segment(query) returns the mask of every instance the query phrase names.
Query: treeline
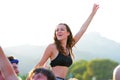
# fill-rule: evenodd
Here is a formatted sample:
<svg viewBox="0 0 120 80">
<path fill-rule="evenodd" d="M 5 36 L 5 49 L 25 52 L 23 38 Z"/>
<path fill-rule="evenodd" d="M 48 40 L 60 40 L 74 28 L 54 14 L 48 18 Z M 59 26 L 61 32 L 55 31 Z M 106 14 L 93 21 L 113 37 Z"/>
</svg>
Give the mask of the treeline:
<svg viewBox="0 0 120 80">
<path fill-rule="evenodd" d="M 88 61 L 84 60 L 80 60 L 73 63 L 73 64 L 70 68 L 67 76 L 67 80 L 70 78 L 77 78 L 79 80 L 112 80 L 112 76 L 114 68 L 120 63 L 113 61 L 109 59 L 93 59 L 95 60 Z"/>
</svg>

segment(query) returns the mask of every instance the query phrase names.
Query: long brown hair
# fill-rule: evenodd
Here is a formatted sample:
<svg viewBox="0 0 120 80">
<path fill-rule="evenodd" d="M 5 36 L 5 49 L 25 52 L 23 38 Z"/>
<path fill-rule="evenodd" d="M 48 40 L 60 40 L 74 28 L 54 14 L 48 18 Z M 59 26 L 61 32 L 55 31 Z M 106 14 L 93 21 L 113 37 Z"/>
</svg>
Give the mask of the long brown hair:
<svg viewBox="0 0 120 80">
<path fill-rule="evenodd" d="M 72 52 L 72 48 L 75 42 L 73 38 L 72 32 L 71 31 L 68 25 L 64 23 L 61 23 L 57 25 L 62 25 L 66 26 L 67 31 L 70 33 L 70 34 L 67 39 L 67 46 L 66 44 L 67 49 L 70 51 L 70 55 L 71 53 L 74 58 L 74 56 Z M 57 38 L 56 35 L 56 30 L 54 33 L 54 43 L 55 43 L 58 50 L 60 52 L 64 54 L 66 54 L 66 52 L 65 52 L 63 47 L 60 42 Z"/>
</svg>

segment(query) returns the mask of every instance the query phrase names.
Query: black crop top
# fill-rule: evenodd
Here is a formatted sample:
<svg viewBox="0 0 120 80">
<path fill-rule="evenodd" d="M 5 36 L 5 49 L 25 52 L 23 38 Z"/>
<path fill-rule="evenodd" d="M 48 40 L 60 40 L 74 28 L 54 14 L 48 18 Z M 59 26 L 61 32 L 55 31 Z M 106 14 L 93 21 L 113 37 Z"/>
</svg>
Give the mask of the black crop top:
<svg viewBox="0 0 120 80">
<path fill-rule="evenodd" d="M 55 59 L 51 61 L 50 65 L 52 66 L 50 67 L 60 66 L 64 66 L 69 67 L 72 63 L 72 59 L 70 53 L 68 56 L 62 55 L 64 54 L 59 53 Z"/>
</svg>

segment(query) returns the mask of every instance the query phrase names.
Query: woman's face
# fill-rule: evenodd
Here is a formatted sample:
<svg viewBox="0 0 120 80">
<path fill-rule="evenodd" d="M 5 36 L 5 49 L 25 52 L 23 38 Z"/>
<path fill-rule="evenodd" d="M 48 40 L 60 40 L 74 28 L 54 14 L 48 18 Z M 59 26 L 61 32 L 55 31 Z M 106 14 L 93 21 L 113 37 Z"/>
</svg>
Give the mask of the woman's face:
<svg viewBox="0 0 120 80">
<path fill-rule="evenodd" d="M 62 25 L 58 25 L 56 29 L 56 32 L 55 33 L 58 40 L 62 40 L 67 39 L 68 35 L 69 37 L 69 32 L 67 31 L 66 26 L 61 24 Z"/>
<path fill-rule="evenodd" d="M 46 76 L 45 75 L 41 73 L 38 73 L 34 75 L 32 79 L 33 80 L 48 80 Z"/>
</svg>

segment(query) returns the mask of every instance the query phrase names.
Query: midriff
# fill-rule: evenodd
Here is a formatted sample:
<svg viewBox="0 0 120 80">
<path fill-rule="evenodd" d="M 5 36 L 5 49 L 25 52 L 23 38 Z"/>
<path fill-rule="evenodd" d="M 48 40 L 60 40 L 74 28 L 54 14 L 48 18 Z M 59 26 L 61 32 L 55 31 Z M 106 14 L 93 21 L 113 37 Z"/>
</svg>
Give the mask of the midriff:
<svg viewBox="0 0 120 80">
<path fill-rule="evenodd" d="M 52 70 L 56 77 L 58 77 L 65 78 L 67 74 L 68 70 L 68 67 L 60 66 L 54 66 L 56 67 L 52 67 Z"/>
</svg>

